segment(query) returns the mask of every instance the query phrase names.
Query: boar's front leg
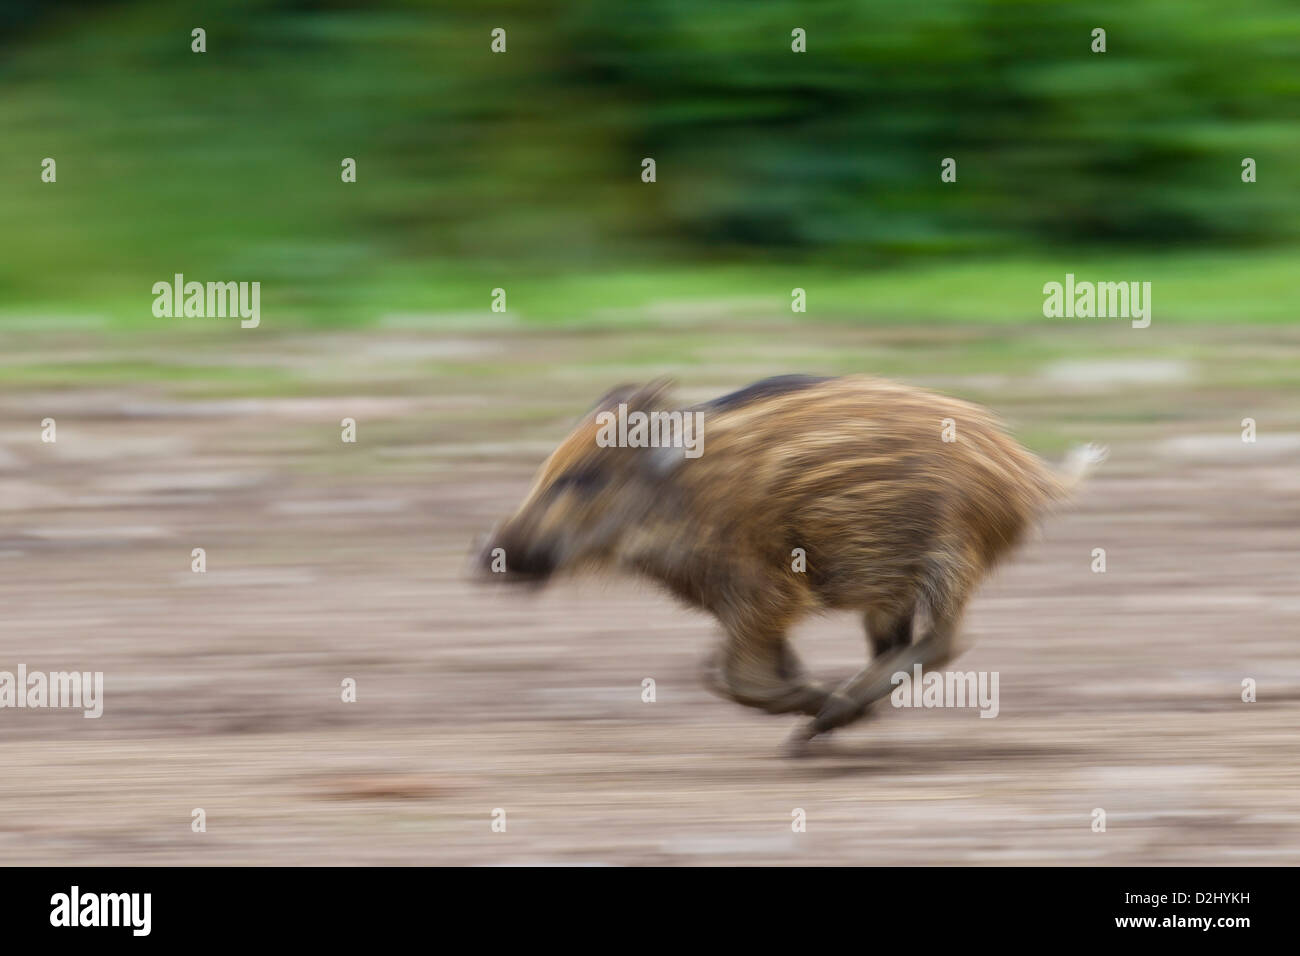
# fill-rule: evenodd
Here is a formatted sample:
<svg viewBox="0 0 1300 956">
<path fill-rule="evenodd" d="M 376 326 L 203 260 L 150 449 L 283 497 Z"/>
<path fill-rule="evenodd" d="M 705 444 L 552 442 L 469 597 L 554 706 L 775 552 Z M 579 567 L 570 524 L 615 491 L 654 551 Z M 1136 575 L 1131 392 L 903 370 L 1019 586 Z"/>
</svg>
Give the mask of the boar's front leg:
<svg viewBox="0 0 1300 956">
<path fill-rule="evenodd" d="M 797 713 L 813 716 L 822 711 L 831 691 L 807 677 L 783 630 L 775 627 L 734 623 L 727 627 L 727 637 L 705 665 L 705 686 L 727 699 L 774 714 Z"/>
</svg>

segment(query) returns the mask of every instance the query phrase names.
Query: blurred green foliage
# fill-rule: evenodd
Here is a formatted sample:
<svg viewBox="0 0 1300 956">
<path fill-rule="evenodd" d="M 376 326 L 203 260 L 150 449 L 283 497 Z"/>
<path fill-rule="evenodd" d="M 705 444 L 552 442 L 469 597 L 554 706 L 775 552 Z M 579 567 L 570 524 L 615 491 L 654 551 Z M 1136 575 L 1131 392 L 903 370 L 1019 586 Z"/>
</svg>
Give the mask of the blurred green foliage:
<svg viewBox="0 0 1300 956">
<path fill-rule="evenodd" d="M 688 276 L 681 294 L 753 294 L 763 276 L 819 270 L 854 289 L 870 274 L 894 289 L 893 275 L 970 274 L 969 260 L 1002 262 L 986 274 L 1027 274 L 1026 302 L 1005 303 L 1015 316 L 1033 315 L 1037 285 L 1083 258 L 1110 264 L 1112 273 L 1155 256 L 1191 254 L 1212 275 L 1221 250 L 1230 271 L 1251 273 L 1250 256 L 1270 265 L 1261 285 L 1278 289 L 1300 235 L 1300 6 L 1292 0 L 1131 0 L 1080 4 L 1045 0 L 927 0 L 923 3 L 767 0 L 424 3 L 239 2 L 220 0 L 197 9 L 162 2 L 50 3 L 0 3 L 0 183 L 0 309 L 7 314 L 79 310 L 147 324 L 153 282 L 183 271 L 189 279 L 261 279 L 265 310 L 309 322 L 363 322 L 391 313 L 485 311 L 492 286 L 533 287 L 561 298 L 513 305 L 527 313 L 591 312 L 676 295 L 672 277 Z M 1006 291 L 964 289 L 978 313 L 993 311 Z M 1241 183 L 1242 157 L 1258 160 L 1259 183 Z M 508 30 L 508 53 L 489 52 L 492 28 Z M 40 161 L 57 159 L 58 184 L 40 183 Z M 357 159 L 358 183 L 340 182 L 341 158 Z M 956 157 L 958 182 L 940 182 L 940 160 Z M 207 29 L 207 53 L 191 53 L 190 30 Z M 658 182 L 641 183 L 641 159 L 656 158 Z M 807 30 L 808 53 L 791 53 L 792 28 Z M 1091 53 L 1091 30 L 1106 28 L 1108 52 Z M 1243 303 L 1259 290 L 1224 290 L 1223 303 Z M 593 289 L 637 291 L 603 300 Z"/>
</svg>

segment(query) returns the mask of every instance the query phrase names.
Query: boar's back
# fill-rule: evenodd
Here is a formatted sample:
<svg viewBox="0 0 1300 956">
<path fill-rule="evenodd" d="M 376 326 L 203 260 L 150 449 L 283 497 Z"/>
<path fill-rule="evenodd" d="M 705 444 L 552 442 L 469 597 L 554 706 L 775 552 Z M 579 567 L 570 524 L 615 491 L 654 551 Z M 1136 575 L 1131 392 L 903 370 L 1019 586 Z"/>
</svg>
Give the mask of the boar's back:
<svg viewBox="0 0 1300 956">
<path fill-rule="evenodd" d="M 788 374 L 766 378 L 733 392 L 708 401 L 696 406 L 697 409 L 709 411 L 722 411 L 737 408 L 752 402 L 788 393 L 813 386 L 831 380 L 827 377 L 822 377 L 798 374 Z"/>
</svg>

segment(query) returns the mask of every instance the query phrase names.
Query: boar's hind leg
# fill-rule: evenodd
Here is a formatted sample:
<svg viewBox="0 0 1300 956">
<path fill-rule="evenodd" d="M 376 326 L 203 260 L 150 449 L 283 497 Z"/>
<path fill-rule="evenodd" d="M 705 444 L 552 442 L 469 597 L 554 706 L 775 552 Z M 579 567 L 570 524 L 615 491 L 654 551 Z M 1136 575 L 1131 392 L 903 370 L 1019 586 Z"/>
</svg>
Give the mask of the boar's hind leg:
<svg viewBox="0 0 1300 956">
<path fill-rule="evenodd" d="M 773 713 L 801 713 L 812 716 L 817 714 L 825 707 L 830 691 L 808 678 L 784 635 L 767 630 L 729 628 L 727 637 L 706 667 L 705 682 L 715 693 L 739 703 Z"/>
<path fill-rule="evenodd" d="M 911 673 L 915 664 L 920 664 L 923 668 L 941 666 L 951 655 L 960 614 L 958 607 L 951 612 L 935 616 L 930 626 L 918 642 L 894 647 L 872 661 L 868 666 L 835 690 L 815 719 L 795 733 L 799 739 L 808 739 L 859 719 L 873 702 L 888 695 L 894 688 L 892 676 L 899 671 Z"/>
<path fill-rule="evenodd" d="M 871 645 L 873 659 L 879 658 L 893 650 L 910 645 L 912 636 L 913 608 L 909 607 L 903 612 L 873 608 L 864 613 L 864 623 Z"/>
</svg>

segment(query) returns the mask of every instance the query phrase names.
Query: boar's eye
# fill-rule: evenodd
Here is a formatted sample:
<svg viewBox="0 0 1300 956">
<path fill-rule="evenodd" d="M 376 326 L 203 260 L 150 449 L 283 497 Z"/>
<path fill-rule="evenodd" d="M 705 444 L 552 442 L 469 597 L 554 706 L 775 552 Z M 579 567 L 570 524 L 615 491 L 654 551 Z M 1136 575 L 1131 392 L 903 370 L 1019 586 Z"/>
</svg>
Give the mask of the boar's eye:
<svg viewBox="0 0 1300 956">
<path fill-rule="evenodd" d="M 592 468 L 583 468 L 567 472 L 561 475 L 553 481 L 552 488 L 556 491 L 571 490 L 583 493 L 591 493 L 597 490 L 606 483 L 605 475 L 600 469 Z"/>
</svg>

